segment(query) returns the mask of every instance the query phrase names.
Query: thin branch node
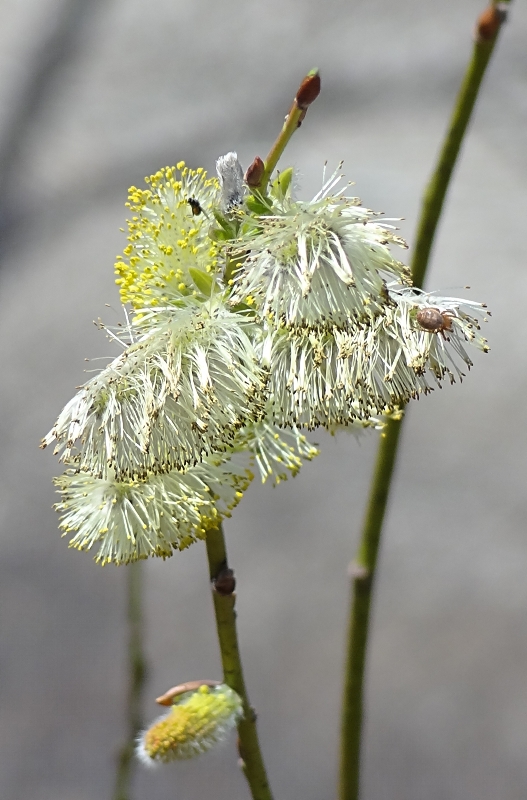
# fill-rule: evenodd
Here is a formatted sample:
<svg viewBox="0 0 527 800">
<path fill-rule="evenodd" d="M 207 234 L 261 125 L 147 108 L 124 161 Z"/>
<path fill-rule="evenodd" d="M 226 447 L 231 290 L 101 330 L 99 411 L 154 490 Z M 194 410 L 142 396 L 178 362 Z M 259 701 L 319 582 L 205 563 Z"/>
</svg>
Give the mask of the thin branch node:
<svg viewBox="0 0 527 800">
<path fill-rule="evenodd" d="M 225 567 L 219 573 L 212 581 L 212 587 L 214 592 L 224 597 L 233 595 L 235 589 L 236 583 L 233 570 L 229 568 Z"/>
<path fill-rule="evenodd" d="M 351 579 L 355 582 L 367 583 L 371 580 L 372 574 L 370 570 L 366 567 L 355 560 L 352 560 L 349 565 L 348 570 L 348 574 Z"/>
<path fill-rule="evenodd" d="M 481 43 L 493 41 L 501 26 L 506 19 L 507 13 L 504 9 L 501 9 L 494 5 L 491 5 L 479 16 L 476 28 L 476 41 Z"/>
</svg>

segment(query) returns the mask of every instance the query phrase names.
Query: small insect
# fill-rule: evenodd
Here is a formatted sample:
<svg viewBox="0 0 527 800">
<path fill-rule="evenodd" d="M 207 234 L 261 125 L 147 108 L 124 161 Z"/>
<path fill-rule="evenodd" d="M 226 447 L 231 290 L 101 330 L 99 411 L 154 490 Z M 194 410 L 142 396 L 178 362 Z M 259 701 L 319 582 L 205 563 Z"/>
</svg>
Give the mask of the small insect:
<svg viewBox="0 0 527 800">
<path fill-rule="evenodd" d="M 441 333 L 444 339 L 445 337 L 444 331 L 452 331 L 452 323 L 453 315 L 449 312 L 442 312 L 438 309 L 433 307 L 426 307 L 420 309 L 417 314 L 417 321 L 421 328 L 432 333 Z"/>
<path fill-rule="evenodd" d="M 193 216 L 198 216 L 205 212 L 204 211 L 199 202 L 199 201 L 192 197 L 187 199 L 187 202 L 190 206 Z"/>
</svg>

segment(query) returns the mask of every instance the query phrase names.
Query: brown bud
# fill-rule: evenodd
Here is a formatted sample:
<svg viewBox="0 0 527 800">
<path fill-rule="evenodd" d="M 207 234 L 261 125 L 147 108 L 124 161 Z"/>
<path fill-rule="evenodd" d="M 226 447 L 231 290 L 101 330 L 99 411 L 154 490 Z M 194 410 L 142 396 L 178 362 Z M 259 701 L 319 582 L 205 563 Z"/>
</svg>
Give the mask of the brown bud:
<svg viewBox="0 0 527 800">
<path fill-rule="evenodd" d="M 255 188 L 259 186 L 264 172 L 265 166 L 263 160 L 257 155 L 245 173 L 245 181 L 249 187 Z"/>
<path fill-rule="evenodd" d="M 482 42 L 493 40 L 497 33 L 501 25 L 506 20 L 506 12 L 493 5 L 490 6 L 479 16 L 476 28 L 476 40 Z"/>
<path fill-rule="evenodd" d="M 321 81 L 320 76 L 317 70 L 315 70 L 306 76 L 302 82 L 295 97 L 298 108 L 306 110 L 319 95 L 321 87 Z"/>
<path fill-rule="evenodd" d="M 173 699 L 182 694 L 189 691 L 194 691 L 203 685 L 213 687 L 220 685 L 221 681 L 207 680 L 194 680 L 176 686 L 167 691 L 166 693 L 156 699 L 156 703 L 166 706 L 173 705 Z"/>
<path fill-rule="evenodd" d="M 234 576 L 234 571 L 229 568 L 224 568 L 212 582 L 213 590 L 221 596 L 228 596 L 232 595 L 235 589 L 236 582 Z"/>
</svg>

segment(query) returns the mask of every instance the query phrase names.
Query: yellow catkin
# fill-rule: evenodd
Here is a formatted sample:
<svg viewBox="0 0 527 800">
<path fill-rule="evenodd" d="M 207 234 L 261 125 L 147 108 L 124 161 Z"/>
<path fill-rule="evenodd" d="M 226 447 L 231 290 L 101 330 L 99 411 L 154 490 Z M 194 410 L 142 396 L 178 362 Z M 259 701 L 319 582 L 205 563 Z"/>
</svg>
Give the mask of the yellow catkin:
<svg viewBox="0 0 527 800">
<path fill-rule="evenodd" d="M 169 762 L 173 760 L 186 759 L 207 751 L 226 736 L 229 729 L 233 728 L 242 715 L 242 702 L 238 695 L 224 683 L 215 687 L 201 686 L 196 690 L 179 696 L 167 715 L 156 721 L 144 734 L 139 744 L 138 755 L 145 761 Z"/>
<path fill-rule="evenodd" d="M 133 214 L 128 221 L 128 243 L 115 262 L 116 283 L 119 287 L 122 302 L 140 308 L 169 303 L 179 295 L 197 292 L 188 269 L 197 269 L 213 275 L 218 267 L 217 246 L 208 236 L 211 214 L 205 213 L 198 217 L 194 216 L 188 201 L 192 198 L 197 200 L 204 210 L 210 209 L 216 204 L 219 187 L 216 178 L 208 178 L 204 168 L 188 169 L 182 161 L 175 166 L 164 167 L 144 180 L 149 188 L 130 187 L 127 206 Z"/>
</svg>

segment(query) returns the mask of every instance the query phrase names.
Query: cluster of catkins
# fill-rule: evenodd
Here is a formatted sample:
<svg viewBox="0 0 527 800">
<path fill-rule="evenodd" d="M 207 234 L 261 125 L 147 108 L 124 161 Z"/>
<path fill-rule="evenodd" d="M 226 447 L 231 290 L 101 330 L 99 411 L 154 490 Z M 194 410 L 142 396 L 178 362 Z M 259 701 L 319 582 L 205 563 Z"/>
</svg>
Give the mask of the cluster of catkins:
<svg viewBox="0 0 527 800">
<path fill-rule="evenodd" d="M 387 416 L 400 414 L 405 404 L 447 379 L 453 382 L 471 362 L 464 348 L 468 342 L 486 351 L 478 320 L 486 314 L 482 304 L 422 292 L 412 286 L 409 270 L 388 249 L 393 245 L 407 247 L 394 228 L 342 189 L 339 169 L 309 203 L 296 200 L 292 192 L 292 169 L 281 171 L 265 192 L 250 192 L 234 152 L 217 160 L 218 180 L 183 164 L 162 169 L 147 180 L 147 189 L 130 189 L 129 243 L 116 265 L 122 302 L 133 310 L 117 337 L 123 348 L 121 354 L 81 388 L 64 409 L 42 445 L 56 441 L 56 451 L 69 469 L 56 481 L 60 494 L 61 529 L 71 536 L 70 545 L 82 550 L 97 546 L 97 561 L 118 564 L 152 556 L 166 557 L 205 536 L 207 529 L 228 516 L 249 484 L 255 462 L 262 477 L 280 481 L 318 453 L 304 433 L 320 426 L 333 432 L 338 426 L 380 427 Z"/>
</svg>

